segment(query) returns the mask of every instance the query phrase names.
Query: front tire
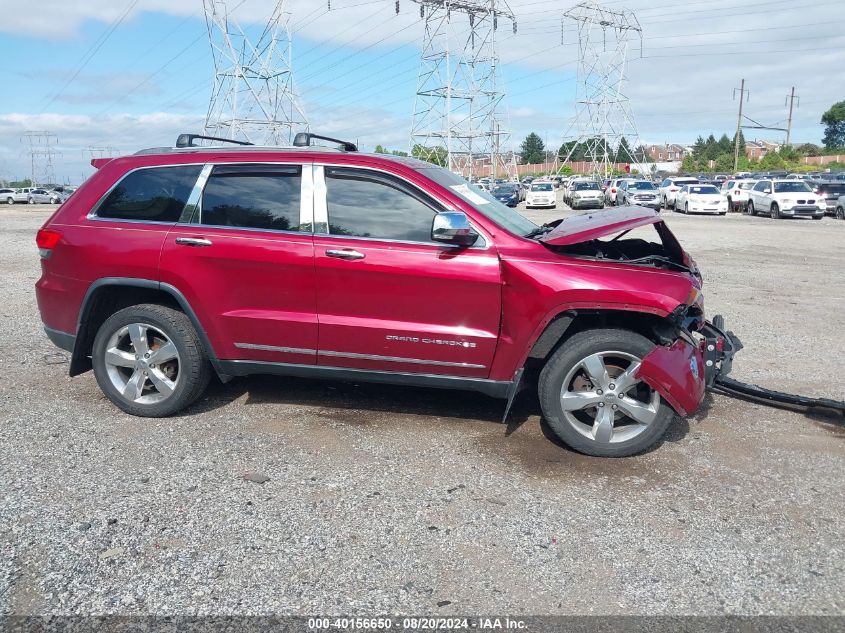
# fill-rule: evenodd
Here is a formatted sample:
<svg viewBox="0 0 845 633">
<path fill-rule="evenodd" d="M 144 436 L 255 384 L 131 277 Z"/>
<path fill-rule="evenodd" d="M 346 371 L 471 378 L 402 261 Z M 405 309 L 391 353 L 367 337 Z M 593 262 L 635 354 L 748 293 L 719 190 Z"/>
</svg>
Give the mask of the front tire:
<svg viewBox="0 0 845 633">
<path fill-rule="evenodd" d="M 674 417 L 674 412 L 652 388 L 633 377 L 642 359 L 655 348 L 655 344 L 643 336 L 631 331 L 616 329 L 593 329 L 575 334 L 552 355 L 541 372 L 539 382 L 539 397 L 544 417 L 555 434 L 565 443 L 576 451 L 594 456 L 623 457 L 646 451 L 661 439 Z"/>
<path fill-rule="evenodd" d="M 752 201 L 748 201 L 746 208 L 747 215 L 754 216 L 756 215 L 756 211 L 754 205 Z"/>
<path fill-rule="evenodd" d="M 187 315 L 171 308 L 153 304 L 142 304 L 120 310 L 107 319 L 98 330 L 92 350 L 93 369 L 98 383 L 105 395 L 122 410 L 132 415 L 147 417 L 164 417 L 186 408 L 200 397 L 206 388 L 211 377 L 211 368 L 203 346 Z"/>
<path fill-rule="evenodd" d="M 15 201 L 13 197 L 9 197 L 6 199 L 6 203 L 9 205 L 13 205 Z"/>
<path fill-rule="evenodd" d="M 770 211 L 770 215 L 772 219 L 781 219 L 781 216 L 778 205 L 774 202 L 771 206 Z"/>
<path fill-rule="evenodd" d="M 835 216 L 836 218 L 841 220 L 845 220 L 845 208 L 838 206 L 836 209 Z"/>
</svg>

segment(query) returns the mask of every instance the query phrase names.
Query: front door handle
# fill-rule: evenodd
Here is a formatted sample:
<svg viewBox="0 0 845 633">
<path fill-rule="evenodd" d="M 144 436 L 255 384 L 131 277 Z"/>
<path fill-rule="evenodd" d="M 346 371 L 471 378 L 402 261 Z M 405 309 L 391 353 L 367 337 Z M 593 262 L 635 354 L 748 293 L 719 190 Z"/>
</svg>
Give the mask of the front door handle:
<svg viewBox="0 0 845 633">
<path fill-rule="evenodd" d="M 365 258 L 365 254 L 354 250 L 342 249 L 344 250 L 336 250 L 330 249 L 325 252 L 326 256 L 348 260 L 359 260 Z"/>
<path fill-rule="evenodd" d="M 204 238 L 180 237 L 176 237 L 175 243 L 181 245 L 185 245 L 197 247 L 201 247 L 208 246 L 212 245 L 212 241 Z"/>
</svg>

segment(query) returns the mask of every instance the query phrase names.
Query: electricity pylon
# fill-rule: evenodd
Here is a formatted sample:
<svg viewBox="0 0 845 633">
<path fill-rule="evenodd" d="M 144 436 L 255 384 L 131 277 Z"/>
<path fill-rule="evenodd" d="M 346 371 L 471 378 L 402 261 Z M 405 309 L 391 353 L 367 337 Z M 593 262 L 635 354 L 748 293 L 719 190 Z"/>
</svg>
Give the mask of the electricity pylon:
<svg viewBox="0 0 845 633">
<path fill-rule="evenodd" d="M 513 162 L 504 161 L 501 149 L 507 144 L 510 135 L 502 124 L 500 108 L 504 96 L 498 76 L 498 60 L 495 38 L 499 20 L 508 19 L 516 33 L 516 19 L 504 0 L 414 0 L 420 7 L 420 15 L 425 20 L 421 59 L 408 151 L 422 159 L 443 164 L 449 169 L 469 177 L 475 175 L 474 159 L 480 157 L 490 160 L 489 176 L 501 171 L 515 172 Z"/>
<path fill-rule="evenodd" d="M 308 129 L 307 120 L 294 90 L 291 59 L 291 15 L 287 8 L 287 0 L 278 0 L 267 24 L 257 26 L 261 29 L 254 38 L 239 24 L 230 11 L 225 0 L 203 0 L 209 40 L 211 46 L 214 68 L 214 81 L 205 126 L 206 132 L 212 135 L 248 141 L 257 144 L 275 145 L 290 144 L 294 133 Z"/>
<path fill-rule="evenodd" d="M 61 152 L 56 151 L 57 137 L 54 133 L 47 131 L 25 131 L 21 140 L 26 140 L 30 157 L 31 169 L 31 186 L 35 187 L 41 185 L 56 184 L 53 161 L 54 157 L 61 156 Z"/>
<path fill-rule="evenodd" d="M 636 150 L 641 144 L 628 97 L 625 93 L 626 69 L 630 44 L 638 39 L 642 44 L 642 30 L 636 16 L 626 9 L 610 10 L 592 1 L 587 0 L 566 11 L 561 18 L 562 39 L 564 26 L 568 23 L 575 22 L 578 34 L 579 54 L 576 94 L 575 117 L 564 137 L 564 144 L 570 145 L 564 164 L 577 154 L 582 155 L 589 164 L 588 173 L 606 178 L 615 162 L 637 163 Z"/>
</svg>

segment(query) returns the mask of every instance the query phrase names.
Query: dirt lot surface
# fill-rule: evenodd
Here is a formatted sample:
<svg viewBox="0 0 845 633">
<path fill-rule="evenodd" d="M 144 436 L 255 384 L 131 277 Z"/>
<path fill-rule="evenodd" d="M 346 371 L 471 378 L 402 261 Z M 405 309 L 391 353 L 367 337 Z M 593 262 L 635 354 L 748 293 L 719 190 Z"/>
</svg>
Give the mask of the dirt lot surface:
<svg viewBox="0 0 845 633">
<path fill-rule="evenodd" d="M 160 420 L 133 418 L 118 411 L 101 394 L 91 373 L 68 379 L 66 358 L 42 333 L 32 289 L 40 270 L 33 237 L 49 210 L 17 207 L 0 209 L 0 492 L 0 614 L 134 613 L 249 613 L 778 614 L 845 614 L 845 431 L 835 418 L 779 410 L 715 395 L 693 419 L 677 421 L 663 445 L 645 455 L 615 461 L 584 457 L 557 444 L 542 425 L 535 396 L 522 394 L 507 426 L 501 424 L 502 402 L 469 393 L 259 377 L 212 384 L 205 398 L 184 416 Z M 789 391 L 845 399 L 845 253 L 845 221 L 668 215 L 668 222 L 704 272 L 707 313 L 721 312 L 746 345 L 735 365 L 735 378 Z M 266 475 L 264 484 L 243 480 L 246 472 Z M 529 212 L 544 220 L 569 212 Z"/>
</svg>

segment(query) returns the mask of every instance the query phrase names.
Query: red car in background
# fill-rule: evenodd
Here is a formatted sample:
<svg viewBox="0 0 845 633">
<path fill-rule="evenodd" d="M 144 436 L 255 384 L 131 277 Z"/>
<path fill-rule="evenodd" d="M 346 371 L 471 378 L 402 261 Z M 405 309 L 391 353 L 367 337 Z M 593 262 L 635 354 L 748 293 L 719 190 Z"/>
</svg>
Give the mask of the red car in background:
<svg viewBox="0 0 845 633">
<path fill-rule="evenodd" d="M 50 340 L 72 353 L 71 376 L 92 369 L 105 395 L 122 410 L 139 416 L 166 416 L 186 408 L 203 393 L 213 372 L 223 379 L 258 373 L 358 380 L 478 391 L 511 402 L 529 374 L 536 378 L 542 413 L 555 433 L 572 448 L 591 455 L 622 456 L 644 451 L 660 440 L 675 415 L 692 415 L 717 372 L 729 372 L 734 349 L 732 338 L 704 319 L 700 272 L 655 211 L 634 207 L 577 216 L 538 226 L 448 170 L 411 158 L 359 153 L 347 142 L 340 151 L 310 145 L 315 135 L 302 134 L 292 148 L 194 147 L 194 135 L 183 135 L 175 148 L 146 150 L 132 156 L 92 161 L 98 170 L 47 222 L 36 236 L 43 272 L 35 287 L 42 320 Z M 632 229 L 651 226 L 654 241 L 623 236 Z"/>
</svg>

